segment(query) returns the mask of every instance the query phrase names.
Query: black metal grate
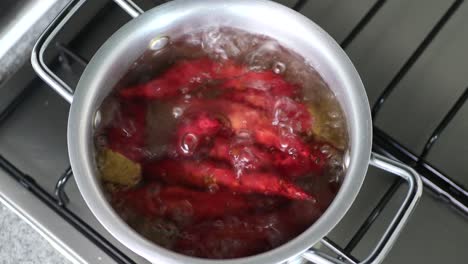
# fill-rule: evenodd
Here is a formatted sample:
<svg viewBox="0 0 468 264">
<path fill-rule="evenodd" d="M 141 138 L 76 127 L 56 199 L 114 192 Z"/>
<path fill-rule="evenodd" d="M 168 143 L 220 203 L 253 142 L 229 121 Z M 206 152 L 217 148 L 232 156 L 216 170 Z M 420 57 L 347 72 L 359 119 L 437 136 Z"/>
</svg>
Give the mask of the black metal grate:
<svg viewBox="0 0 468 264">
<path fill-rule="evenodd" d="M 468 213 L 468 199 L 467 192 L 446 175 L 428 163 L 425 159 L 431 148 L 468 98 L 468 87 L 440 123 L 427 142 L 422 153 L 418 155 L 413 153 L 386 133 L 377 127 L 374 127 L 374 150 L 381 153 L 395 158 L 415 168 L 425 180 L 426 185 L 438 194 L 445 196 L 450 204 L 464 213 Z M 136 263 L 128 257 L 98 233 L 78 216 L 67 208 L 68 198 L 64 189 L 65 185 L 72 175 L 70 167 L 58 178 L 54 194 L 50 194 L 30 177 L 22 172 L 4 157 L 0 154 L 0 167 L 40 199 L 88 238 L 92 242 L 108 254 L 118 263 Z M 452 4 L 397 73 L 379 97 L 372 109 L 373 118 L 376 118 L 381 108 L 390 94 L 410 69 L 448 21 L 459 8 L 464 0 L 456 0 Z M 328 243 L 343 252 L 346 259 L 355 263 L 360 262 L 350 254 L 361 240 L 386 206 L 403 182 L 398 178 L 394 182 L 382 196 L 373 210 L 344 248 L 342 248 L 328 238 L 323 239 Z M 377 0 L 359 22 L 341 43 L 343 50 L 347 48 L 385 4 L 388 0 Z M 84 68 L 88 64 L 86 60 L 64 44 L 56 43 L 55 47 L 59 53 L 61 63 L 68 65 L 72 63 Z M 0 126 L 30 94 L 30 89 L 25 89 L 0 115 Z M 308 0 L 298 0 L 294 7 L 297 11 L 302 9 Z M 73 67 L 64 67 L 71 70 Z"/>
</svg>

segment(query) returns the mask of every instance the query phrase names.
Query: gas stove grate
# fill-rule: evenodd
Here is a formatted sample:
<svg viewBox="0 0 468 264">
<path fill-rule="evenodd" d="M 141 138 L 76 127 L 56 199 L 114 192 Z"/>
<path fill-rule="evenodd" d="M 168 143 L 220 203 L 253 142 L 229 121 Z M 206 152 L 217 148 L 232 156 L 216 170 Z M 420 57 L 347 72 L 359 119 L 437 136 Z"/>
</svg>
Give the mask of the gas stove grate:
<svg viewBox="0 0 468 264">
<path fill-rule="evenodd" d="M 418 171 L 424 179 L 426 186 L 447 199 L 449 203 L 463 212 L 468 214 L 468 197 L 466 191 L 447 176 L 426 162 L 425 158 L 438 138 L 468 98 L 468 88 L 437 127 L 428 141 L 423 152 L 419 155 L 414 154 L 379 128 L 374 126 L 374 149 L 379 152 L 410 165 Z M 4 157 L 0 155 L 0 167 L 6 171 L 56 212 L 112 257 L 118 263 L 136 263 L 110 243 L 79 217 L 67 208 L 68 199 L 64 188 L 67 182 L 72 176 L 72 172 L 69 167 L 59 178 L 57 182 L 54 195 L 47 192 L 30 177 L 22 172 Z M 398 177 L 378 202 L 376 206 L 344 248 L 339 246 L 328 238 L 324 238 L 323 243 L 337 253 L 342 260 L 346 260 L 351 263 L 360 263 L 357 259 L 352 256 L 352 251 L 361 240 L 404 181 Z M 451 6 L 405 63 L 382 93 L 372 109 L 373 117 L 375 118 L 386 99 L 428 46 L 441 29 L 457 10 L 464 0 L 456 0 Z M 360 21 L 342 42 L 341 46 L 345 49 L 366 26 L 387 1 L 383 0 L 377 0 Z M 65 63 L 77 63 L 82 66 L 86 66 L 87 61 L 64 44 L 58 43 L 55 47 Z M 0 115 L 0 126 L 29 94 L 30 90 L 24 90 Z M 83 1 L 74 1 L 69 5 L 58 20 L 63 19 L 70 11 L 79 7 Z M 299 11 L 309 0 L 298 0 L 294 8 Z M 64 83 L 57 76 L 52 75 L 52 82 Z M 50 84 L 51 76 L 41 76 Z M 65 92 L 58 92 L 69 101 Z M 128 1 L 114 0 L 121 4 Z M 60 87 L 51 86 L 56 90 L 60 90 Z M 67 89 L 69 93 L 73 89 Z"/>
</svg>

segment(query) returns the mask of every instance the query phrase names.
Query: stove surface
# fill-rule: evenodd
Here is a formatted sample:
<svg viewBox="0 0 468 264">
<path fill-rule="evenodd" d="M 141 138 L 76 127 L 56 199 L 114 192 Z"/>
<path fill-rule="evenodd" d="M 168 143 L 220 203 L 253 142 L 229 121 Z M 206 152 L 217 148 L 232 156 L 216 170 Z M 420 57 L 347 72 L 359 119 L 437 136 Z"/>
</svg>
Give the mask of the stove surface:
<svg viewBox="0 0 468 264">
<path fill-rule="evenodd" d="M 468 60 L 468 3 L 461 6 L 437 37 L 398 84 L 379 114 L 375 124 L 416 153 L 420 152 L 431 133 L 468 84 L 468 76 L 465 71 Z M 0 126 L 0 154 L 29 176 L 49 194 L 53 194 L 58 179 L 69 167 L 66 140 L 67 119 L 69 104 L 38 78 L 25 87 L 24 98 L 16 109 Z M 425 0 L 391 0 L 386 2 L 371 21 L 346 49 L 348 54 L 360 73 L 372 104 L 436 22 L 451 5 L 451 1 Z M 384 263 L 388 264 L 413 263 L 461 263 L 461 259 L 468 259 L 468 221 L 445 202 L 425 191 L 420 203 Z M 47 206 L 6 173 L 0 170 L 0 198 L 11 207 L 74 262 L 81 263 L 120 263 L 108 255 L 108 248 L 100 247 L 91 242 L 94 238 L 83 234 L 75 221 L 65 221 L 63 212 L 52 206 Z M 468 135 L 468 105 L 464 104 L 427 157 L 432 163 L 462 184 L 468 185 L 466 162 L 468 149 L 464 135 Z M 321 26 L 340 43 L 372 6 L 375 0 L 309 0 L 299 11 Z M 348 243 L 383 195 L 394 182 L 396 177 L 378 169 L 370 168 L 363 187 L 354 205 L 329 237 L 343 247 Z M 130 18 L 115 5 L 106 5 L 91 21 L 67 46 L 87 60 L 111 33 Z M 99 223 L 87 207 L 72 177 L 64 189 L 69 199 L 65 216 L 69 213 L 78 217 L 124 254 L 122 263 L 147 263 L 113 238 Z M 357 259 L 365 259 L 380 237 L 401 203 L 406 188 L 403 184 L 396 193 L 352 253 Z M 54 69 L 74 87 L 78 79 L 75 72 L 83 70 L 81 65 L 71 64 L 72 71 L 56 61 Z M 298 1 L 280 1 L 291 7 Z M 143 1 L 144 7 L 152 6 L 152 1 Z"/>
</svg>

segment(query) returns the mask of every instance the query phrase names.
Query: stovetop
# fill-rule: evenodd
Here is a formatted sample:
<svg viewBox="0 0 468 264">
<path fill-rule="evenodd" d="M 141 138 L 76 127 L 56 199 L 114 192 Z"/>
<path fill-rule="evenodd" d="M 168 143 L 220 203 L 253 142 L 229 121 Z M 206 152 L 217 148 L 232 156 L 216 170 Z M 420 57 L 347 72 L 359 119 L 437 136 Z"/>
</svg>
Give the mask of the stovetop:
<svg viewBox="0 0 468 264">
<path fill-rule="evenodd" d="M 459 110 L 446 125 L 424 159 L 460 185 L 468 186 L 467 167 L 468 145 L 464 136 L 468 134 L 468 107 L 462 103 L 466 100 L 468 80 L 466 70 L 468 59 L 468 5 L 462 1 L 416 0 L 354 0 L 312 0 L 306 1 L 285 0 L 277 2 L 294 7 L 324 28 L 343 46 L 360 73 L 366 88 L 371 105 L 383 98 L 385 102 L 375 115 L 375 136 L 376 148 L 391 156 L 397 157 L 424 172 L 426 162 L 411 160 L 411 154 L 423 152 L 427 141 L 451 109 Z M 0 195 L 0 199 L 31 224 L 69 258 L 78 263 L 147 263 L 118 242 L 101 226 L 84 203 L 70 171 L 66 142 L 66 133 L 69 104 L 37 77 L 27 85 L 20 85 L 22 79 L 33 73 L 27 64 L 7 85 L 17 88 L 19 95 L 0 116 Z M 442 188 L 438 192 L 426 190 L 420 203 L 384 263 L 459 263 L 468 258 L 468 220 L 454 208 L 449 196 Z M 343 248 L 347 248 L 354 258 L 361 260 L 367 256 L 399 207 L 405 192 L 405 186 L 396 181 L 395 177 L 381 170 L 370 168 L 361 192 L 350 211 L 328 237 Z M 83 5 L 83 15 L 71 20 L 57 40 L 50 55 L 50 65 L 71 87 L 75 86 L 86 63 L 105 39 L 130 18 L 115 4 L 103 0 Z M 61 206 L 55 194 L 59 178 L 69 180 L 63 186 L 69 202 Z M 423 175 L 427 186 L 439 182 L 429 173 Z M 159 1 L 137 1 L 147 8 Z M 438 30 L 438 23 L 448 11 L 450 15 Z M 388 97 L 381 97 L 382 92 L 392 90 Z M 73 59 L 74 53 L 81 57 L 81 63 Z M 394 141 L 385 140 L 388 134 Z M 432 35 L 433 39 L 425 40 Z"/>
</svg>

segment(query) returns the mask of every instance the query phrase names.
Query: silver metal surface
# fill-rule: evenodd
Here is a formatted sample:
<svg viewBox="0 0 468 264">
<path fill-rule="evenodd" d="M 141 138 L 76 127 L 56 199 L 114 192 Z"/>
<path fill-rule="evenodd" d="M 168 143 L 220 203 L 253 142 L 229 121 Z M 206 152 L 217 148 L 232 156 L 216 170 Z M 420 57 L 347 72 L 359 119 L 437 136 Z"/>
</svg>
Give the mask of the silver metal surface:
<svg viewBox="0 0 468 264">
<path fill-rule="evenodd" d="M 71 103 L 73 99 L 73 92 L 71 88 L 49 68 L 45 62 L 44 56 L 45 50 L 52 40 L 60 30 L 80 7 L 87 1 L 85 0 L 79 0 L 77 1 L 70 1 L 64 9 L 52 22 L 42 34 L 33 48 L 31 58 L 31 65 L 39 76 L 45 81 L 60 95 L 67 101 Z"/>
<path fill-rule="evenodd" d="M 69 155 L 77 183 L 88 205 L 99 220 L 116 238 L 133 250 L 153 262 L 162 261 L 168 263 L 209 263 L 214 261 L 203 260 L 180 255 L 157 246 L 143 238 L 125 224 L 116 214 L 105 200 L 98 180 L 93 158 L 94 154 L 91 139 L 93 134 L 91 121 L 97 108 L 105 97 L 128 68 L 144 51 L 154 36 L 165 35 L 172 37 L 206 26 L 213 25 L 228 26 L 271 36 L 287 47 L 304 56 L 317 70 L 334 91 L 343 106 L 349 122 L 351 145 L 350 163 L 344 183 L 334 201 L 324 214 L 315 224 L 302 234 L 288 243 L 271 251 L 252 257 L 223 261 L 227 263 L 280 263 L 298 255 L 320 240 L 324 236 L 338 223 L 354 200 L 364 179 L 370 155 L 371 139 L 371 121 L 367 99 L 360 78 L 346 55 L 335 41 L 311 21 L 295 12 L 280 5 L 267 1 L 179 1 L 174 1 L 149 11 L 128 23 L 111 37 L 94 56 L 79 82 L 70 113 L 68 135 Z M 268 14 L 270 19 L 266 19 L 258 14 Z M 296 28 L 293 33 L 289 28 Z"/>
<path fill-rule="evenodd" d="M 35 44 L 32 50 L 31 61 L 31 65 L 39 76 L 45 81 L 60 95 L 68 102 L 72 104 L 73 96 L 73 91 L 67 83 L 66 83 L 53 72 L 47 65 L 44 58 L 45 50 L 64 26 L 81 6 L 87 1 L 85 0 L 71 0 L 64 9 L 49 25 L 43 32 Z M 143 10 L 130 0 L 114 0 L 117 4 L 123 8 L 128 14 L 134 18 L 143 13 Z"/>
<path fill-rule="evenodd" d="M 137 17 L 144 12 L 141 8 L 132 1 L 130 0 L 112 0 L 116 3 L 126 12 L 135 19 Z"/>
<path fill-rule="evenodd" d="M 406 224 L 409 217 L 414 210 L 422 194 L 423 189 L 422 182 L 417 172 L 408 166 L 396 161 L 384 157 L 378 154 L 372 153 L 370 161 L 370 165 L 371 165 L 401 177 L 408 183 L 408 191 L 405 200 L 377 245 L 369 256 L 364 260 L 358 263 L 363 264 L 377 264 L 382 262 L 388 253 Z M 324 264 L 335 263 L 340 264 L 345 263 L 340 260 L 334 259 L 315 249 L 311 249 L 303 254 L 302 256 L 313 263 L 320 264 Z M 321 243 L 336 253 L 340 253 L 334 247 L 322 239 Z M 357 262 L 348 259 L 349 262 L 354 264 Z M 346 257 L 344 255 L 339 256 Z"/>
<path fill-rule="evenodd" d="M 37 39 L 46 27 L 59 12 L 68 0 L 50 0 L 44 1 L 28 0 L 10 1 L 0 1 L 0 65 L 3 65 L 0 69 L 0 86 L 6 82 L 29 58 L 31 50 Z"/>
</svg>

